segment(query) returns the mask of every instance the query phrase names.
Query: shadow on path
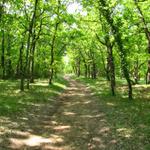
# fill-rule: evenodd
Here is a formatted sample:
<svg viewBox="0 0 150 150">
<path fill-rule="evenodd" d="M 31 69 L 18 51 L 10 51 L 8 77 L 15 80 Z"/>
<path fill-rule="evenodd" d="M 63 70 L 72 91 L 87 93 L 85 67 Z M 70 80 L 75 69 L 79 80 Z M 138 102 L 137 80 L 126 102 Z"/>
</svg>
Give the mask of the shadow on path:
<svg viewBox="0 0 150 150">
<path fill-rule="evenodd" d="M 70 84 L 64 93 L 54 100 L 54 106 L 46 104 L 38 107 L 37 105 L 38 109 L 29 110 L 26 114 L 21 115 L 15 120 L 9 120 L 9 118 L 4 118 L 0 120 L 1 125 L 0 128 L 0 150 L 6 150 L 10 149 L 15 150 L 87 150 L 116 149 L 117 145 L 117 141 L 113 137 L 111 131 L 104 114 L 100 109 L 102 106 L 98 102 L 97 98 L 94 97 L 88 87 L 71 79 L 67 78 L 69 80 Z"/>
</svg>

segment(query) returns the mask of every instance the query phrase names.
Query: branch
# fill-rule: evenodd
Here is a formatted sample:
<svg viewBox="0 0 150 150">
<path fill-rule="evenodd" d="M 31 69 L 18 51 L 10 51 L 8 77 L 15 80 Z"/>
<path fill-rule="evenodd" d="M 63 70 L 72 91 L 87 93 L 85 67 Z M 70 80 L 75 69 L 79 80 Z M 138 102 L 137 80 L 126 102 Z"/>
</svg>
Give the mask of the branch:
<svg viewBox="0 0 150 150">
<path fill-rule="evenodd" d="M 67 45 L 67 43 L 65 43 L 60 50 L 57 55 L 59 56 L 61 53 L 61 51 L 62 53 L 64 49 Z"/>
<path fill-rule="evenodd" d="M 106 46 L 107 45 L 106 42 L 101 41 L 101 40 L 97 34 L 96 35 L 96 36 L 99 42 L 104 45 Z"/>
<path fill-rule="evenodd" d="M 148 60 L 144 61 L 144 62 L 140 64 L 138 68 L 140 69 L 147 61 Z"/>
</svg>

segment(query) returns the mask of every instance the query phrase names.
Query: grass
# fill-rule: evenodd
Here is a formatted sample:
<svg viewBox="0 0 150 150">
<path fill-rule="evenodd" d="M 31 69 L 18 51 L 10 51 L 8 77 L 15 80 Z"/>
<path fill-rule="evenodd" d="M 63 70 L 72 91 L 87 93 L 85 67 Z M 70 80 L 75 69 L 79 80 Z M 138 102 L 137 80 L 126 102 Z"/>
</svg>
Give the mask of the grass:
<svg viewBox="0 0 150 150">
<path fill-rule="evenodd" d="M 59 77 L 59 78 L 54 81 L 53 85 L 49 86 L 48 84 L 48 80 L 39 79 L 35 81 L 35 83 L 30 85 L 30 90 L 25 90 L 24 92 L 20 92 L 19 87 L 19 81 L 11 80 L 0 80 L 0 149 L 5 150 L 14 149 L 11 141 L 13 138 L 21 140 L 29 138 L 28 136 L 38 137 L 39 138 L 44 138 L 44 124 L 47 117 L 49 121 L 51 115 L 57 112 L 57 110 L 60 104 L 58 97 L 66 87 L 68 83 L 64 78 Z M 30 135 L 27 135 L 25 135 L 26 132 Z"/>
<path fill-rule="evenodd" d="M 66 84 L 67 86 L 67 81 L 62 78 L 57 78 L 59 79 L 55 80 L 53 85 L 49 86 L 47 80 L 40 80 L 35 81 L 35 83 L 30 85 L 30 90 L 25 90 L 25 92 L 20 92 L 19 87 L 19 81 L 7 80 L 6 81 L 0 80 L 0 116 L 12 116 L 17 115 L 21 113 L 24 113 L 25 111 L 33 106 L 37 106 L 44 103 L 51 103 L 51 102 L 55 96 L 59 95 L 65 88 Z"/>
<path fill-rule="evenodd" d="M 149 85 L 145 85 L 141 82 L 140 84 L 133 87 L 134 100 L 127 100 L 127 86 L 125 80 L 117 80 L 117 96 L 115 97 L 111 96 L 109 84 L 105 79 L 100 79 L 94 80 L 90 79 L 78 78 L 79 81 L 85 84 L 91 88 L 90 96 L 86 98 L 86 93 L 80 97 L 75 94 L 73 98 L 71 94 L 70 108 L 65 105 L 69 113 L 73 110 L 84 112 L 86 110 L 90 114 L 85 114 L 85 116 L 90 116 L 90 115 L 94 118 L 95 111 L 105 116 L 101 118 L 96 118 L 95 122 L 96 126 L 93 126 L 93 119 L 90 124 L 86 118 L 82 118 L 83 122 L 83 127 L 89 124 L 90 130 L 94 137 L 101 139 L 105 144 L 107 150 L 149 150 L 150 148 L 150 94 L 149 96 L 150 87 Z M 12 137 L 20 139 L 24 139 L 29 138 L 22 135 L 18 135 L 17 131 L 21 132 L 28 131 L 32 135 L 39 135 L 42 137 L 47 137 L 51 133 L 53 133 L 51 128 L 46 128 L 50 126 L 49 121 L 52 112 L 56 112 L 58 118 L 53 117 L 55 123 L 60 121 L 62 125 L 62 116 L 60 116 L 60 112 L 56 110 L 63 104 L 56 98 L 65 88 L 68 82 L 61 78 L 55 80 L 53 85 L 49 86 L 47 80 L 38 80 L 33 84 L 31 84 L 31 89 L 21 93 L 18 89 L 19 87 L 19 81 L 4 81 L 0 80 L 0 139 L 3 139 L 0 143 L 0 149 L 6 149 L 6 147 L 10 145 L 10 140 Z M 83 104 L 82 96 L 88 101 L 93 101 L 88 105 L 91 106 L 87 109 L 88 102 Z M 66 117 L 69 122 L 73 120 L 72 124 L 74 125 L 74 121 L 73 117 Z M 84 91 L 83 86 L 81 89 L 77 86 L 75 91 L 78 90 Z M 77 125 L 75 132 L 81 132 Z M 66 111 L 63 106 L 60 110 L 62 111 Z M 72 105 L 74 101 L 76 105 Z M 42 119 L 42 123 L 38 122 Z M 48 124 L 44 122 L 48 120 Z M 98 126 L 104 126 L 103 127 L 98 128 Z M 82 135 L 81 133 L 80 139 L 82 139 Z M 78 119 L 81 117 L 78 115 Z M 81 120 L 76 120 L 77 122 Z M 98 130 L 100 130 L 100 135 Z M 107 145 L 109 143 L 112 145 Z M 69 138 L 70 141 L 72 138 Z M 68 135 L 70 136 L 70 132 Z M 75 137 L 74 135 L 71 137 Z M 66 125 L 66 119 L 65 122 Z"/>
<path fill-rule="evenodd" d="M 99 79 L 95 80 L 90 79 L 78 78 L 77 80 L 81 81 L 92 89 L 92 93 L 97 97 L 99 102 L 102 106 L 100 111 L 101 111 L 105 112 L 108 123 L 111 128 L 112 136 L 119 143 L 118 146 L 118 150 L 133 150 L 138 148 L 140 150 L 149 150 L 150 148 L 150 95 L 149 90 L 150 92 L 150 86 L 148 85 L 144 85 L 141 81 L 141 84 L 133 86 L 133 90 L 134 100 L 131 100 L 133 101 L 127 99 L 127 86 L 124 80 L 117 81 L 117 92 L 116 90 L 117 96 L 115 97 L 111 96 L 110 88 L 109 87 L 109 83 L 103 79 Z"/>
</svg>

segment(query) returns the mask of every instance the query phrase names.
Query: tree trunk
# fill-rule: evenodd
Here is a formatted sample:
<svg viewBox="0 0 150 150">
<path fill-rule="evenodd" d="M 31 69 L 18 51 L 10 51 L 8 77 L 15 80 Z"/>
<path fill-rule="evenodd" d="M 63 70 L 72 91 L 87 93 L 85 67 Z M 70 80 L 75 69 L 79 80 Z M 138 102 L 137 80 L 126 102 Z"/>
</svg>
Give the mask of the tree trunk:
<svg viewBox="0 0 150 150">
<path fill-rule="evenodd" d="M 22 41 L 20 49 L 20 58 L 19 56 L 20 64 L 20 73 L 19 73 L 21 78 L 19 79 L 21 79 L 20 84 L 20 90 L 23 91 L 24 91 L 24 70 L 25 72 L 23 65 L 23 54 L 24 42 Z"/>
<path fill-rule="evenodd" d="M 76 63 L 77 67 L 77 77 L 80 77 L 81 73 L 81 65 L 80 67 L 81 63 L 80 57 L 78 58 L 77 59 L 77 65 Z"/>
<path fill-rule="evenodd" d="M 84 63 L 85 72 L 84 70 L 85 74 L 84 72 L 85 75 L 85 78 L 89 77 L 88 76 L 88 67 L 86 63 Z"/>
<path fill-rule="evenodd" d="M 7 69 L 6 67 L 7 76 L 8 78 L 12 77 L 12 64 L 10 56 L 11 58 L 11 51 L 10 53 L 11 49 L 11 42 L 10 35 L 8 35 L 8 40 L 7 44 L 8 42 L 7 53 Z"/>
<path fill-rule="evenodd" d="M 31 52 L 31 70 L 30 83 L 34 83 L 34 55 L 35 53 L 36 41 L 33 43 L 33 46 Z"/>
<path fill-rule="evenodd" d="M 3 20 L 4 22 L 3 18 L 4 12 L 4 8 L 5 0 L 2 0 L 2 2 L 0 6 L 0 23 L 2 23 L 2 25 L 1 30 L 2 36 L 1 40 L 2 38 L 1 43 L 1 60 L 2 74 L 2 79 L 6 78 L 5 77 L 5 36 L 4 25 Z"/>
<path fill-rule="evenodd" d="M 150 84 L 150 59 L 148 62 L 148 67 L 146 75 L 146 84 Z"/>
<path fill-rule="evenodd" d="M 111 43 L 109 35 L 109 33 L 110 32 L 106 31 L 104 32 L 109 32 L 107 33 L 108 35 L 105 36 L 105 42 L 101 41 L 98 35 L 96 33 L 97 38 L 101 44 L 104 44 L 102 45 L 106 46 L 107 50 L 107 68 L 105 69 L 106 71 L 106 76 L 108 81 L 110 81 L 111 91 L 112 91 L 112 95 L 115 96 L 115 87 L 116 83 L 115 78 L 115 67 L 113 55 L 113 43 Z M 105 64 L 104 61 L 103 59 L 103 64 Z"/>
<path fill-rule="evenodd" d="M 32 55 L 31 68 L 31 72 L 30 83 L 34 83 L 34 52 L 33 51 L 33 55 L 32 53 L 33 57 Z"/>
<path fill-rule="evenodd" d="M 111 81 L 110 76 L 110 58 L 108 57 L 110 57 L 108 53 L 106 68 L 105 66 L 106 77 L 107 81 Z"/>
<path fill-rule="evenodd" d="M 2 79 L 5 79 L 5 36 L 4 29 L 2 29 L 2 42 L 1 47 L 2 51 L 1 55 L 1 59 L 2 73 Z"/>
<path fill-rule="evenodd" d="M 35 28 L 36 16 L 37 12 L 37 8 L 39 0 L 35 0 L 34 9 L 34 10 L 31 21 L 29 25 L 29 31 L 27 44 L 26 59 L 26 64 L 27 68 L 26 66 L 27 72 L 27 89 L 29 89 L 30 81 L 30 75 L 31 63 L 31 59 L 32 55 L 31 57 L 32 54 L 31 53 L 32 49 L 31 44 L 34 44 L 32 43 L 31 42 L 31 36 L 33 39 L 32 35 L 33 37 L 33 28 Z"/>
<path fill-rule="evenodd" d="M 108 60 L 109 64 L 109 68 L 110 78 L 111 87 L 112 95 L 115 96 L 115 87 L 116 83 L 115 78 L 115 68 L 113 54 L 112 47 L 110 44 L 107 48 L 108 53 L 108 57 L 109 61 Z"/>
<path fill-rule="evenodd" d="M 52 83 L 53 78 L 54 74 L 54 69 L 52 68 L 51 67 L 49 80 L 49 85 L 53 84 Z"/>
<path fill-rule="evenodd" d="M 134 74 L 133 72 L 134 76 L 134 80 L 135 84 L 138 84 L 139 76 L 139 63 L 138 58 L 135 62 L 134 67 Z"/>
<path fill-rule="evenodd" d="M 54 55 L 55 42 L 57 34 L 57 33 L 60 21 L 59 14 L 60 8 L 60 4 L 61 6 L 60 0 L 58 0 L 57 13 L 57 20 L 55 24 L 54 34 L 52 39 L 51 48 L 51 58 L 50 67 L 50 71 L 49 84 L 52 84 L 52 82 L 54 74 L 54 60 L 55 62 Z"/>
<path fill-rule="evenodd" d="M 30 52 L 29 54 L 30 46 L 31 35 L 30 31 L 29 31 L 27 43 L 26 56 L 26 64 L 25 69 L 27 80 L 27 89 L 29 89 L 29 84 L 30 74 L 29 76 L 30 72 Z"/>
<path fill-rule="evenodd" d="M 52 41 L 51 48 L 51 58 L 50 67 L 50 71 L 49 84 L 52 84 L 53 77 L 54 73 L 53 74 L 54 70 L 54 60 L 55 62 L 54 57 L 54 50 L 56 37 L 59 23 L 57 21 L 55 25 L 55 30 Z"/>
<path fill-rule="evenodd" d="M 97 72 L 96 71 L 96 63 L 94 61 L 92 64 L 92 72 L 91 73 L 92 79 L 96 79 Z"/>
<path fill-rule="evenodd" d="M 36 44 L 39 38 L 42 28 L 42 20 L 41 18 L 40 24 L 40 28 L 38 33 L 36 36 L 36 32 L 34 28 L 34 32 L 32 42 L 31 55 L 31 72 L 30 83 L 34 83 L 34 61 L 35 63 L 34 58 L 35 52 Z"/>
</svg>

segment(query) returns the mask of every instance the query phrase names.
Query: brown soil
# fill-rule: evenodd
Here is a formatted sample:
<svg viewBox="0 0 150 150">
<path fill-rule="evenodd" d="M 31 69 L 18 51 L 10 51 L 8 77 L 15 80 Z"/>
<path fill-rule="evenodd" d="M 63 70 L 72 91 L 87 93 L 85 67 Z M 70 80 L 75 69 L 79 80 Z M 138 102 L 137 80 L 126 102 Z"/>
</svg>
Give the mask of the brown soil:
<svg viewBox="0 0 150 150">
<path fill-rule="evenodd" d="M 0 150 L 6 150 L 10 149 L 15 150 L 91 150 L 116 149 L 116 142 L 113 138 L 111 134 L 110 129 L 104 114 L 101 108 L 103 107 L 99 102 L 98 98 L 94 97 L 91 92 L 89 88 L 84 85 L 73 80 L 68 78 L 70 84 L 66 90 L 59 97 L 55 99 L 53 105 L 48 103 L 44 105 L 34 107 L 30 110 L 24 114 L 20 114 L 20 116 L 16 116 L 16 119 L 12 120 L 5 118 L 1 124 L 1 131 L 5 132 L 5 134 L 0 135 L 1 139 L 0 140 Z"/>
</svg>

